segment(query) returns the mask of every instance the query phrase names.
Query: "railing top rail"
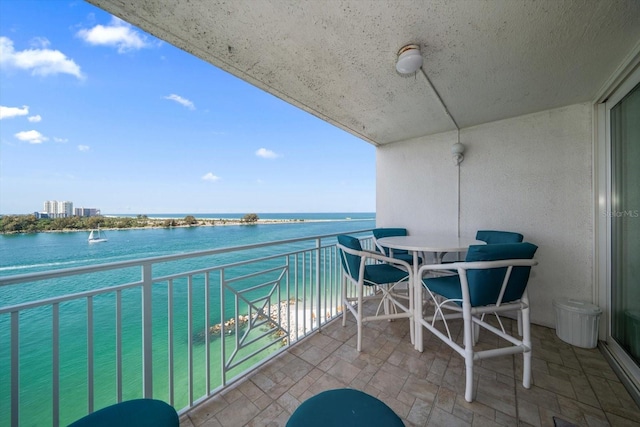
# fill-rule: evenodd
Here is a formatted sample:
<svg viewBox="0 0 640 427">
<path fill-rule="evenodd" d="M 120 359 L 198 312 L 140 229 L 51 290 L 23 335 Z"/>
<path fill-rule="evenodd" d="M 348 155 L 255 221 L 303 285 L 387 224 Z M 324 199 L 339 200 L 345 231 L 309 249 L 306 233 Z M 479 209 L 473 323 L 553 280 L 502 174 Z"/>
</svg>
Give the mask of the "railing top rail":
<svg viewBox="0 0 640 427">
<path fill-rule="evenodd" d="M 158 263 L 174 261 L 195 257 L 209 256 L 218 254 L 241 251 L 271 246 L 282 245 L 306 241 L 331 238 L 343 234 L 358 234 L 372 231 L 372 228 L 320 235 L 310 236 L 251 244 L 238 246 L 226 247 L 178 254 L 144 258 L 139 258 L 131 260 L 62 269 L 0 277 L 0 287 L 3 286 L 35 281 L 51 279 L 61 277 L 91 273 Z"/>
</svg>

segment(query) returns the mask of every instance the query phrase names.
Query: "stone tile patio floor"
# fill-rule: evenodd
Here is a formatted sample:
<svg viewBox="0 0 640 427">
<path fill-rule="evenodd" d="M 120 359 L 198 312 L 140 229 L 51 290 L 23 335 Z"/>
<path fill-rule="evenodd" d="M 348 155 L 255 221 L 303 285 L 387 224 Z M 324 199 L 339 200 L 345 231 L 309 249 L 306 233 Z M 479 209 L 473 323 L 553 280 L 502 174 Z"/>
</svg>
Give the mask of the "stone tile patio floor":
<svg viewBox="0 0 640 427">
<path fill-rule="evenodd" d="M 425 351 L 419 354 L 410 343 L 408 320 L 367 322 L 364 327 L 362 352 L 356 352 L 356 326 L 350 315 L 346 327 L 342 327 L 340 320 L 333 321 L 319 332 L 302 341 L 228 389 L 182 415 L 180 421 L 181 427 L 258 426 L 284 426 L 291 414 L 301 402 L 325 390 L 346 387 L 362 390 L 382 400 L 400 416 L 407 426 L 554 426 L 554 417 L 579 426 L 640 426 L 640 410 L 598 349 L 583 349 L 566 344 L 557 337 L 553 329 L 532 325 L 533 344 L 532 385 L 527 391 L 522 385 L 522 355 L 486 359 L 475 365 L 475 401 L 469 404 L 464 398 L 464 360 L 425 329 L 424 333 Z M 483 330 L 478 345 L 492 347 L 498 343 L 498 338 Z M 452 333 L 461 339 L 461 321 L 457 322 Z M 517 328 L 516 322 L 507 319 L 504 327 Z"/>
</svg>

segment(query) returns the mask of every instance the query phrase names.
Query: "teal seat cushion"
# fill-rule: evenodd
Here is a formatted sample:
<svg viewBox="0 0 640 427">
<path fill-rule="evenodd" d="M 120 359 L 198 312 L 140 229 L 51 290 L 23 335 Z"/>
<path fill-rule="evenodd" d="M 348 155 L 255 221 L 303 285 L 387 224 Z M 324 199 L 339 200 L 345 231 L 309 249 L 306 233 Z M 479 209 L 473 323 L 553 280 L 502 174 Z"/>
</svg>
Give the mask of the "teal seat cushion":
<svg viewBox="0 0 640 427">
<path fill-rule="evenodd" d="M 364 277 L 364 285 L 372 285 L 394 283 L 408 278 L 408 272 L 388 264 L 372 264 L 365 266 Z M 345 252 L 341 260 L 343 267 L 351 276 L 355 280 L 359 280 L 359 271 L 361 260 L 360 256 L 350 254 Z M 350 249 L 361 251 L 362 249 L 359 239 L 346 235 L 339 235 L 337 238 L 340 244 Z"/>
<path fill-rule="evenodd" d="M 470 301 L 472 306 L 481 306 L 495 304 L 498 298 L 507 268 L 495 268 L 493 269 L 483 269 L 467 270 L 467 278 L 469 286 Z M 516 243 L 481 245 L 473 245 L 469 247 L 465 262 L 502 260 L 511 259 L 532 259 L 537 249 L 536 245 L 526 243 Z M 443 296 L 448 299 L 463 299 L 459 275 L 440 277 L 423 279 L 423 284 L 433 292 Z M 508 282 L 502 302 L 506 303 L 520 299 L 526 287 L 530 272 L 530 267 L 514 267 Z"/>
<path fill-rule="evenodd" d="M 163 401 L 152 399 L 135 399 L 122 402 L 103 408 L 88 415 L 80 419 L 69 425 L 69 427 L 166 427 L 179 427 L 179 418 L 175 409 L 171 406 Z"/>
<path fill-rule="evenodd" d="M 393 410 L 380 400 L 363 392 L 353 389 L 337 389 L 326 391 L 310 398 L 301 404 L 290 417 L 286 425 L 288 427 L 403 427 L 404 423 Z"/>
<path fill-rule="evenodd" d="M 454 275 L 423 279 L 424 286 L 430 289 L 434 293 L 442 296 L 448 299 L 457 300 L 461 300 L 462 298 L 461 286 L 458 274 Z M 458 302 L 458 306 L 462 304 Z"/>
<path fill-rule="evenodd" d="M 364 281 L 364 285 L 370 285 L 394 283 L 404 280 L 408 280 L 409 274 L 407 271 L 400 269 L 388 264 L 373 264 L 365 266 Z"/>
</svg>

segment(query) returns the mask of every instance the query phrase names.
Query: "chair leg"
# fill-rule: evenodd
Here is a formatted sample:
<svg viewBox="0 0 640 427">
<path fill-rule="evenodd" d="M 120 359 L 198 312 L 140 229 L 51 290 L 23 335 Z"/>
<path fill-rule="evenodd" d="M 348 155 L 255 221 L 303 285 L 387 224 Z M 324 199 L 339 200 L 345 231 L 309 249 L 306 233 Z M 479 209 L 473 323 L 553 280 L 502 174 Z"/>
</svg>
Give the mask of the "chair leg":
<svg viewBox="0 0 640 427">
<path fill-rule="evenodd" d="M 521 323 L 523 335 L 523 345 L 527 347 L 530 350 L 523 352 L 523 388 L 529 389 L 531 385 L 531 362 L 532 358 L 531 345 L 530 314 L 529 311 L 528 302 L 526 302 L 527 306 L 522 310 L 518 312 L 522 314 L 522 321 Z"/>
<path fill-rule="evenodd" d="M 473 401 L 473 368 L 474 356 L 473 352 L 474 332 L 474 327 L 472 319 L 470 304 L 463 304 L 464 337 L 465 361 L 466 380 L 465 391 L 465 399 L 468 403 Z"/>
<path fill-rule="evenodd" d="M 343 305 L 342 314 L 342 326 L 345 327 L 346 325 L 346 321 L 347 311 L 349 310 L 348 307 L 349 302 L 347 300 L 347 290 L 346 290 L 348 283 L 347 279 L 343 276 L 342 279 L 342 287 L 341 291 L 342 295 L 342 301 Z"/>
<path fill-rule="evenodd" d="M 477 344 L 479 339 L 480 327 L 478 324 L 474 323 L 473 324 L 473 344 L 475 345 Z"/>
<path fill-rule="evenodd" d="M 517 313 L 517 320 L 518 332 L 519 336 L 523 336 L 523 332 L 522 323 L 523 319 L 522 318 L 522 313 L 523 312 L 519 311 Z"/>
<path fill-rule="evenodd" d="M 357 298 L 358 298 L 356 315 L 357 329 L 357 351 L 360 352 L 362 344 L 362 334 L 363 300 L 363 286 L 358 286 L 357 292 L 358 292 Z"/>
<path fill-rule="evenodd" d="M 390 311 L 390 302 L 388 296 L 387 298 L 387 294 L 389 291 L 389 286 L 387 285 L 380 286 L 385 288 L 382 292 L 383 303 L 384 311 L 385 315 L 389 315 Z"/>
</svg>

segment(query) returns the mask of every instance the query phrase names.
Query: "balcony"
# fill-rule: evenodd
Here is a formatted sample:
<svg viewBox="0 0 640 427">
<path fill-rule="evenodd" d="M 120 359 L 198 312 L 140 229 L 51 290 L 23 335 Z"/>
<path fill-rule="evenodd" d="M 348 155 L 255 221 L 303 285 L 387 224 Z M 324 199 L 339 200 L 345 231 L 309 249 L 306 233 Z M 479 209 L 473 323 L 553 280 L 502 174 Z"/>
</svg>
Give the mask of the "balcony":
<svg viewBox="0 0 640 427">
<path fill-rule="evenodd" d="M 529 391 L 520 386 L 521 357 L 513 356 L 484 360 L 476 371 L 477 395 L 473 404 L 464 400 L 464 360 L 430 334 L 425 332 L 425 352 L 416 352 L 410 343 L 408 320 L 369 322 L 364 328 L 362 353 L 355 351 L 356 329 L 352 318 L 344 329 L 338 320 L 342 310 L 339 298 L 340 268 L 333 234 L 305 238 L 0 278 L 0 291 L 15 286 L 29 286 L 30 292 L 52 287 L 57 292 L 46 297 L 13 302 L 4 299 L 0 311 L 0 425 L 64 425 L 85 414 L 118 401 L 141 397 L 164 399 L 180 411 L 182 426 L 283 425 L 301 401 L 329 388 L 354 387 L 380 398 L 396 411 L 408 425 L 553 425 L 553 416 L 578 425 L 632 425 L 640 416 L 638 408 L 599 351 L 575 348 L 559 340 L 552 329 L 534 325 L 533 385 Z M 369 229 L 350 233 L 361 237 L 365 247 L 372 248 Z M 487 334 L 480 334 L 480 345 L 496 345 Z M 460 337 L 459 324 L 451 333 Z M 507 327 L 517 327 L 507 318 Z"/>
<path fill-rule="evenodd" d="M 288 350 L 225 391 L 181 415 L 181 427 L 256 426 L 283 426 L 299 404 L 310 397 L 325 390 L 344 387 L 359 389 L 381 399 L 401 417 L 407 426 L 554 426 L 554 417 L 578 426 L 638 426 L 640 411 L 598 349 L 582 349 L 568 345 L 557 338 L 553 329 L 534 325 L 532 329 L 533 341 L 533 386 L 528 390 L 521 386 L 521 356 L 506 356 L 482 361 L 477 370 L 476 399 L 472 404 L 464 400 L 464 359 L 426 331 L 424 353 L 416 352 L 410 342 L 408 321 L 404 319 L 390 322 L 368 322 L 364 328 L 362 353 L 356 351 L 356 324 L 350 320 L 344 328 L 339 320 L 334 321 Z M 480 345 L 488 339 L 490 334 L 480 334 Z M 509 327 L 517 328 L 516 322 L 509 321 Z"/>
<path fill-rule="evenodd" d="M 181 254 L 1 277 L 0 284 L 0 425 L 65 425 L 86 414 L 116 402 L 142 397 L 162 399 L 182 412 L 224 390 L 258 365 L 276 356 L 338 315 L 340 311 L 340 265 L 335 244 L 335 234 L 331 234 Z M 361 237 L 365 246 L 371 248 L 370 229 L 350 232 Z"/>
</svg>

